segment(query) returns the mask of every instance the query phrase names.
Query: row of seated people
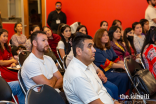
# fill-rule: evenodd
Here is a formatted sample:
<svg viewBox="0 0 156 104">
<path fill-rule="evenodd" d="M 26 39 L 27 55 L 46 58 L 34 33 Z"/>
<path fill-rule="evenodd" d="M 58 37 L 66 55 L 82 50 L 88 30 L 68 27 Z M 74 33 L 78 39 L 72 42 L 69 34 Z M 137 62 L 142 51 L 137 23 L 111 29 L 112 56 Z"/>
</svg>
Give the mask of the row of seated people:
<svg viewBox="0 0 156 104">
<path fill-rule="evenodd" d="M 70 37 L 70 27 L 69 26 L 64 24 L 64 26 L 63 24 L 61 28 L 63 33 L 62 32 L 62 37 L 63 35 L 65 38 L 65 35 L 68 37 Z M 60 52 L 61 53 L 63 53 L 63 52 L 62 52 L 61 51 L 65 50 L 64 53 L 65 53 L 66 54 L 67 54 L 71 51 L 67 51 L 68 48 L 65 48 L 66 44 L 65 46 L 63 42 L 59 42 L 58 47 L 58 49 L 61 49 L 59 50 Z M 116 27 L 116 30 L 113 32 L 113 36 L 115 31 L 116 32 L 117 29 L 118 31 L 117 32 L 118 34 L 116 35 L 120 35 L 116 37 L 120 39 L 121 33 L 120 32 L 120 28 L 116 26 L 113 27 Z M 110 66 L 113 66 L 113 65 L 115 62 L 119 62 L 117 61 L 116 61 L 112 64 L 113 63 L 108 61 L 110 61 L 114 61 L 114 59 L 109 58 L 111 59 L 107 58 L 110 59 L 108 60 L 107 59 L 106 57 L 105 60 L 107 60 L 107 61 L 105 61 L 110 63 Z M 100 66 L 102 65 L 99 66 L 97 65 L 99 68 L 103 70 L 103 67 L 105 70 L 105 67 L 107 72 L 109 69 L 111 69 L 111 67 L 110 68 L 109 67 L 108 69 L 106 65 Z M 123 65 L 121 60 L 121 65 L 119 65 L 119 68 L 123 68 L 124 70 Z M 104 30 L 102 36 L 105 32 L 106 35 L 107 31 Z M 107 37 L 106 41 L 108 39 L 109 41 L 108 36 L 109 33 L 108 32 Z M 64 33 L 67 32 L 68 34 L 63 34 Z M 70 45 L 68 42 L 67 46 Z M 122 50 L 121 46 L 117 45 L 121 48 Z M 60 48 L 59 47 L 63 47 L 63 49 Z M 95 64 L 96 62 L 96 57 L 95 59 Z M 116 56 L 111 56 L 114 57 L 118 57 Z M 51 31 L 48 27 L 47 29 L 49 29 Z M 109 30 L 110 34 L 111 32 Z M 62 46 L 63 44 L 64 46 L 65 47 Z M 125 87 L 124 87 L 125 89 L 127 88 Z M 123 88 L 122 91 L 124 91 Z M 68 40 L 67 38 L 66 40 Z M 110 53 L 109 51 L 108 53 Z M 113 68 L 115 67 L 112 67 Z M 113 79 L 112 80 L 113 82 Z"/>
</svg>

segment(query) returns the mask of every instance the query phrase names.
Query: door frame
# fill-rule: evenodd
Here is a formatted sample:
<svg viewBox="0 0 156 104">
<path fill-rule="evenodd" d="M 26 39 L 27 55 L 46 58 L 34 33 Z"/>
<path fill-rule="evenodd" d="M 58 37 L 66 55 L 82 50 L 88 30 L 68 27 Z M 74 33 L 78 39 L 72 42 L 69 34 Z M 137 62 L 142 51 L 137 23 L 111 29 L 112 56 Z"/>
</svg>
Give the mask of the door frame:
<svg viewBox="0 0 156 104">
<path fill-rule="evenodd" d="M 23 32 L 26 36 L 28 39 L 29 36 L 29 32 L 30 34 L 29 30 L 30 32 L 29 27 L 29 17 L 28 8 L 29 4 L 28 6 L 28 0 L 21 0 L 22 14 L 22 20 L 23 28 Z M 42 15 L 42 27 L 45 26 L 46 26 L 46 0 L 41 0 L 41 5 L 42 3 L 41 7 Z"/>
</svg>

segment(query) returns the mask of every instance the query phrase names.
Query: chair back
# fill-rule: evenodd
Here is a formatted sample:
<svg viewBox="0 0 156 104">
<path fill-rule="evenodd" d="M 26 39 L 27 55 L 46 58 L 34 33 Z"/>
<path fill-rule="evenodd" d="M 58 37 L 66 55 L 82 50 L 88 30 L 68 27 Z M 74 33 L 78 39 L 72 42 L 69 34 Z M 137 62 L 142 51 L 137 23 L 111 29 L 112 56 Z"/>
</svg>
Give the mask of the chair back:
<svg viewBox="0 0 156 104">
<path fill-rule="evenodd" d="M 22 68 L 22 66 L 25 60 L 29 55 L 31 52 L 26 50 L 23 50 L 19 55 L 19 63 Z"/>
<path fill-rule="evenodd" d="M 59 57 L 59 58 L 63 64 L 63 61 L 60 54 L 59 50 L 57 48 L 57 53 Z"/>
<path fill-rule="evenodd" d="M 10 87 L 6 81 L 0 76 L 0 102 L 1 100 L 12 101 L 12 91 Z"/>
<path fill-rule="evenodd" d="M 21 86 L 22 90 L 26 96 L 26 94 L 27 90 L 23 80 L 21 74 L 21 69 L 19 69 L 18 72 L 18 78 L 20 86 Z"/>
<path fill-rule="evenodd" d="M 63 64 L 65 70 L 67 68 L 66 64 L 66 60 L 67 56 L 66 54 L 63 58 Z"/>
<path fill-rule="evenodd" d="M 62 98 L 57 92 L 56 90 L 51 87 L 47 85 L 36 85 L 32 87 L 28 90 L 26 97 L 26 101 L 25 99 L 26 103 L 24 104 L 65 104 L 64 100 Z M 37 92 L 32 89 L 38 88 L 36 87 L 41 87 L 41 90 L 38 92 Z"/>
<path fill-rule="evenodd" d="M 16 104 L 16 103 L 9 101 L 0 101 L 0 104 Z"/>
</svg>

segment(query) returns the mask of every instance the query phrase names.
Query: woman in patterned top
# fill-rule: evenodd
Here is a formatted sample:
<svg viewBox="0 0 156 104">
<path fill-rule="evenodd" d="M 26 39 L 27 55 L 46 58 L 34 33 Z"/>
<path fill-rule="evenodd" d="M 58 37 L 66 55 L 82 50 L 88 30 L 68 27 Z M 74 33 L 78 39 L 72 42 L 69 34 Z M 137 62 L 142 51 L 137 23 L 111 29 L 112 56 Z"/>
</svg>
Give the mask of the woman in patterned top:
<svg viewBox="0 0 156 104">
<path fill-rule="evenodd" d="M 149 69 L 149 70 L 153 75 L 155 78 L 156 80 L 156 26 L 155 28 L 151 28 L 147 34 L 146 37 L 143 47 L 141 53 L 142 58 L 144 62 L 146 68 Z"/>
<path fill-rule="evenodd" d="M 25 46 L 26 44 L 27 39 L 25 35 L 20 33 L 22 32 L 22 29 L 23 28 L 21 23 L 19 22 L 20 23 L 16 23 L 14 27 L 14 30 L 15 34 L 11 37 L 12 45 L 13 46 L 19 47 L 17 46 L 21 45 Z"/>
<path fill-rule="evenodd" d="M 112 26 L 109 30 L 108 34 L 109 34 L 110 39 L 112 48 L 113 48 L 115 52 L 123 62 L 124 58 L 125 57 L 130 55 L 126 48 L 122 43 L 120 40 L 121 36 L 121 31 L 120 27 L 116 26 Z"/>
<path fill-rule="evenodd" d="M 11 47 L 9 47 L 7 43 L 8 39 L 8 31 L 4 29 L 1 29 L 0 32 L 0 72 L 2 77 L 8 82 L 18 80 L 17 77 L 17 72 L 14 72 L 6 68 L 9 67 L 15 67 L 17 62 L 13 57 L 11 51 Z"/>
</svg>

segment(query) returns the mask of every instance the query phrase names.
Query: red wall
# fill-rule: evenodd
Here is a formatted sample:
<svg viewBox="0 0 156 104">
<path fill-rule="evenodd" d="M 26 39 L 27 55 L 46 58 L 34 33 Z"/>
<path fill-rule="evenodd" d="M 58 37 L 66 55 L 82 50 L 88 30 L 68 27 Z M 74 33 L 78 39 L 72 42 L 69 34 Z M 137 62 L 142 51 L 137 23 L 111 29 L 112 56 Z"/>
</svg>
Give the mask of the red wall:
<svg viewBox="0 0 156 104">
<path fill-rule="evenodd" d="M 140 19 L 144 18 L 145 12 L 145 10 L 147 6 L 148 5 L 146 0 L 46 0 L 46 2 L 47 18 L 51 11 L 55 10 L 55 2 L 59 1 L 62 2 L 62 11 L 66 14 L 67 18 L 67 24 L 71 25 L 73 23 L 77 21 L 83 22 L 81 23 L 86 26 L 88 30 L 89 34 L 89 35 L 94 36 L 95 32 L 99 29 L 100 25 L 99 27 L 101 21 L 104 20 L 108 21 L 109 27 L 110 27 L 114 19 L 118 19 L 122 21 L 122 25 L 124 30 L 127 27 L 131 27 L 132 23 L 138 21 L 140 21 Z"/>
</svg>

